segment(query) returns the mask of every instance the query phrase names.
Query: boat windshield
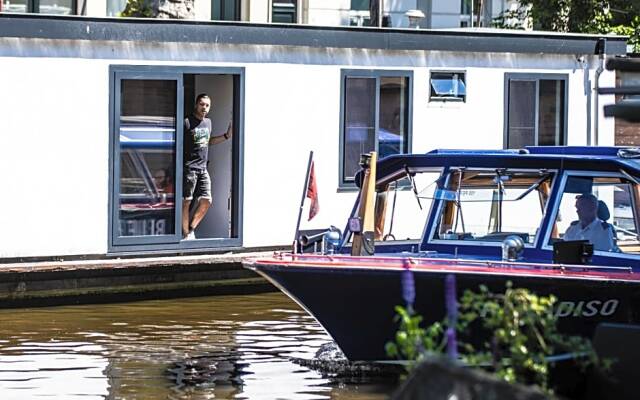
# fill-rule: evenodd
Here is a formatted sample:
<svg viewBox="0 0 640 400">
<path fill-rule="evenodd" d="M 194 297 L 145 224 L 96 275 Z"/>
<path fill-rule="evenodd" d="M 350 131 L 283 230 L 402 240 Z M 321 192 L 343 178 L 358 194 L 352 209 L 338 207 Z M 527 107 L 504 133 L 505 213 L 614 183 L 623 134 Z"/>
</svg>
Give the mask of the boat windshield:
<svg viewBox="0 0 640 400">
<path fill-rule="evenodd" d="M 424 230 L 424 224 L 431 206 L 431 201 L 437 188 L 437 184 L 442 173 L 442 168 L 407 172 L 405 176 L 389 184 L 386 191 L 377 193 L 375 219 L 375 239 L 385 241 L 414 241 L 419 242 L 423 236 Z"/>
<path fill-rule="evenodd" d="M 434 197 L 444 201 L 433 238 L 439 240 L 455 240 L 500 242 L 510 235 L 518 235 L 527 243 L 533 243 L 538 232 L 545 211 L 554 174 L 544 170 L 512 170 L 506 169 L 480 170 L 454 169 L 447 177 L 445 186 L 435 191 Z"/>
</svg>

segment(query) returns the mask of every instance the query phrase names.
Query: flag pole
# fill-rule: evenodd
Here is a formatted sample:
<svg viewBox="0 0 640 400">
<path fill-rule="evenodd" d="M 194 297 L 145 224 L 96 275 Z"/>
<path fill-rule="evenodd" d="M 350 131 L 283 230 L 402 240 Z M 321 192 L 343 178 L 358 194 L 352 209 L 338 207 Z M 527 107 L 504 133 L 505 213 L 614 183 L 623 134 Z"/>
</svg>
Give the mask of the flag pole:
<svg viewBox="0 0 640 400">
<path fill-rule="evenodd" d="M 304 186 L 302 193 L 302 196 L 300 204 L 296 227 L 295 231 L 294 244 L 294 252 L 296 252 L 296 242 L 298 239 L 300 223 L 301 223 L 301 216 L 303 211 L 304 203 L 307 193 L 309 183 L 311 166 L 313 161 L 313 151 L 310 151 Z"/>
</svg>

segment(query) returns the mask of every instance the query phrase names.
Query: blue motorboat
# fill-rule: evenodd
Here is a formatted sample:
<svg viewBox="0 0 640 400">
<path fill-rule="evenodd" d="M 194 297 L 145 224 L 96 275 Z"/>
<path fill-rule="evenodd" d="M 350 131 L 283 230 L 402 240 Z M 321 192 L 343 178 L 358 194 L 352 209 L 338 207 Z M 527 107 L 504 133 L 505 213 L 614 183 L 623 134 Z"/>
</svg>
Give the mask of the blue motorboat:
<svg viewBox="0 0 640 400">
<path fill-rule="evenodd" d="M 529 147 L 516 150 L 435 150 L 425 154 L 393 155 L 372 163 L 362 162 L 363 169 L 356 178 L 363 188 L 338 245 L 332 245 L 335 228 L 315 236 L 321 243 L 314 248 L 309 246 L 310 238 L 301 236 L 304 246 L 298 244 L 291 252 L 245 261 L 245 266 L 264 276 L 314 316 L 350 360 L 385 360 L 385 343 L 393 339 L 396 330 L 394 306 L 403 304 L 401 277 L 403 271 L 412 270 L 415 283 L 415 307 L 427 324 L 442 320 L 445 314 L 444 282 L 447 275 L 455 274 L 458 296 L 466 289 L 477 290 L 482 283 L 494 291 L 503 291 L 509 280 L 516 287 L 528 288 L 540 295 L 555 295 L 558 299 L 555 310 L 561 332 L 591 337 L 600 322 L 640 324 L 640 151 L 630 148 L 608 147 Z M 429 208 L 420 224 L 422 235 L 419 240 L 389 240 L 394 235 L 384 234 L 394 220 L 395 207 L 386 207 L 387 193 L 399 190 L 414 196 L 416 203 Z M 371 216 L 362 210 L 368 202 Z"/>
</svg>

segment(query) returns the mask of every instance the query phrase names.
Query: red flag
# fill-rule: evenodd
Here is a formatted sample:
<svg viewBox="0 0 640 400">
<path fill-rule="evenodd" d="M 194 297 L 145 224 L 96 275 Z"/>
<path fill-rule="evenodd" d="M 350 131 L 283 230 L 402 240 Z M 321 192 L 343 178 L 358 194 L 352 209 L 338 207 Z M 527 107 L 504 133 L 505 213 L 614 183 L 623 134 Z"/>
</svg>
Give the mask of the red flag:
<svg viewBox="0 0 640 400">
<path fill-rule="evenodd" d="M 308 219 L 309 221 L 316 216 L 319 211 L 318 193 L 314 168 L 314 162 L 312 162 L 310 169 L 309 175 L 309 179 L 306 194 L 307 198 L 311 199 L 311 203 L 309 211 L 309 215 Z"/>
</svg>

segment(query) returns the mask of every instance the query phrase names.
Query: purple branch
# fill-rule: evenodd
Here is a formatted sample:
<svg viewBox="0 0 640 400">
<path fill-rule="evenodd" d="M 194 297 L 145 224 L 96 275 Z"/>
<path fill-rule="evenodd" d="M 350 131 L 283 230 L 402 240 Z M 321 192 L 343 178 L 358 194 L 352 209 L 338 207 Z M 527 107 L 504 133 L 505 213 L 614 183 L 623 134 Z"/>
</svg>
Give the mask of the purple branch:
<svg viewBox="0 0 640 400">
<path fill-rule="evenodd" d="M 447 353 L 450 358 L 454 360 L 458 358 L 456 333 L 457 315 L 456 281 L 454 274 L 448 274 L 445 279 L 445 300 L 448 323 L 449 326 L 446 331 L 447 347 Z"/>
<path fill-rule="evenodd" d="M 404 261 L 403 268 L 404 268 L 401 275 L 402 295 L 403 299 L 405 302 L 409 311 L 413 311 L 413 306 L 415 299 L 415 285 L 413 273 L 407 260 Z"/>
</svg>

